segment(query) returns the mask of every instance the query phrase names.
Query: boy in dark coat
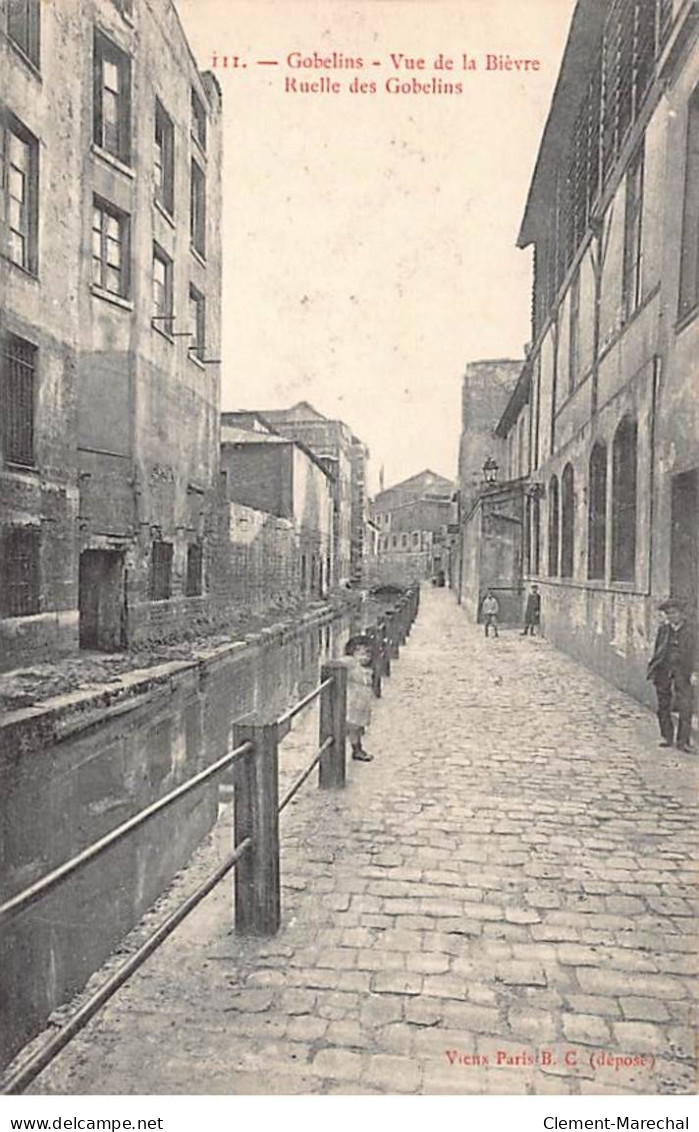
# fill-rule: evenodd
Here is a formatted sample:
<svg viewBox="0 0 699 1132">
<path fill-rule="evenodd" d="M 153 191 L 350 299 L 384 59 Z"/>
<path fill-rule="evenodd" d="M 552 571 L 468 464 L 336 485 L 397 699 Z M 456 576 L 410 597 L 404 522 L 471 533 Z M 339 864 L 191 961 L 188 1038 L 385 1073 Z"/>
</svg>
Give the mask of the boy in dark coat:
<svg viewBox="0 0 699 1132">
<path fill-rule="evenodd" d="M 693 699 L 692 675 L 695 663 L 695 637 L 692 626 L 686 618 L 681 604 L 678 600 L 670 598 L 658 607 L 667 617 L 657 631 L 654 651 L 648 665 L 647 678 L 654 683 L 657 697 L 657 715 L 662 739 L 660 747 L 671 747 L 674 740 L 678 749 L 687 752 L 691 751 L 690 741 Z M 676 738 L 672 714 L 673 703 L 679 717 Z"/>
<path fill-rule="evenodd" d="M 540 622 L 541 598 L 537 585 L 533 585 L 530 593 L 527 599 L 525 610 L 524 627 L 521 635 L 534 635 L 534 629 L 539 628 Z"/>
</svg>

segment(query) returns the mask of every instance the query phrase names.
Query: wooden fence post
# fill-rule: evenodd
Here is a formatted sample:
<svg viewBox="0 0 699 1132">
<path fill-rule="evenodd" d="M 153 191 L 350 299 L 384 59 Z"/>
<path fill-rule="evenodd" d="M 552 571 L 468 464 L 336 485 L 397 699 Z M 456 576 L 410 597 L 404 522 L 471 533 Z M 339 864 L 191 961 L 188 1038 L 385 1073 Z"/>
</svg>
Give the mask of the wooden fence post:
<svg viewBox="0 0 699 1132">
<path fill-rule="evenodd" d="M 281 921 L 278 792 L 278 726 L 274 723 L 269 725 L 236 725 L 234 729 L 234 747 L 248 740 L 253 743 L 253 750 L 235 764 L 234 815 L 234 833 L 236 846 L 249 836 L 252 840 L 252 846 L 237 863 L 234 875 L 236 932 L 247 935 L 273 935 L 278 931 Z"/>
<path fill-rule="evenodd" d="M 321 669 L 321 682 L 331 678 L 333 683 L 321 693 L 319 738 L 321 747 L 330 737 L 334 741 L 323 754 L 319 766 L 319 786 L 324 789 L 345 787 L 346 778 L 346 724 L 347 702 L 347 669 L 342 661 L 333 661 L 323 665 Z"/>
</svg>

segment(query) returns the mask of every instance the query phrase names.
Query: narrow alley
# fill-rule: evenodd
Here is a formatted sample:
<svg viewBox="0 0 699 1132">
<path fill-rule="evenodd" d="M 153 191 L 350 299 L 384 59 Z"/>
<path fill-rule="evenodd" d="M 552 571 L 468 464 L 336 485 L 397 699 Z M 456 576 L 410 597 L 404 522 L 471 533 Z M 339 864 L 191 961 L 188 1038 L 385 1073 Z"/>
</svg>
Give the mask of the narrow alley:
<svg viewBox="0 0 699 1132">
<path fill-rule="evenodd" d="M 699 848 L 694 757 L 657 749 L 656 722 L 647 710 L 538 638 L 522 638 L 512 630 L 487 641 L 444 590 L 424 591 L 419 617 L 376 707 L 366 742 L 374 762 L 349 765 L 346 790 L 320 793 L 310 781 L 282 819 L 283 928 L 274 939 L 242 939 L 231 932 L 232 884 L 223 883 L 32 1086 L 35 1093 L 691 1093 L 694 1086 L 692 1006 L 696 997 Z"/>
</svg>

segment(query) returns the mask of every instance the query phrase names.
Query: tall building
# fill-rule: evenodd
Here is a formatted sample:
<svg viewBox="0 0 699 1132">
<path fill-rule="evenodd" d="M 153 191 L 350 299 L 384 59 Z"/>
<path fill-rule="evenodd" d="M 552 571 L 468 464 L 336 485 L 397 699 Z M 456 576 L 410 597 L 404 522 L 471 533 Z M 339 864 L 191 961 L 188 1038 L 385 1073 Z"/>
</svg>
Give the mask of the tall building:
<svg viewBox="0 0 699 1132">
<path fill-rule="evenodd" d="M 207 618 L 208 531 L 218 478 L 221 257 L 221 96 L 214 77 L 198 71 L 171 0 L 85 0 L 80 5 L 0 0 L 0 61 L 4 82 L 2 217 L 0 424 L 0 652 L 4 668 L 55 657 L 83 647 L 113 649 L 129 643 L 170 636 Z"/>
<path fill-rule="evenodd" d="M 227 537 L 221 540 L 217 568 L 223 605 L 248 607 L 267 603 L 326 597 L 332 574 L 332 543 L 334 480 L 325 466 L 304 444 L 280 435 L 257 414 L 228 412 L 222 413 L 221 464 L 228 506 L 226 519 Z"/>
<path fill-rule="evenodd" d="M 277 431 L 284 435 L 302 442 L 327 466 L 335 481 L 334 541 L 334 584 L 341 584 L 363 577 L 364 543 L 363 526 L 367 509 L 366 492 L 366 466 L 369 451 L 353 434 L 344 422 L 327 418 L 307 402 L 302 401 L 288 409 L 264 411 L 262 415 Z"/>
<path fill-rule="evenodd" d="M 544 632 L 552 640 L 642 700 L 651 697 L 644 673 L 657 622 L 657 602 L 672 591 L 684 599 L 691 616 L 699 614 L 699 87 L 699 30 L 695 5 L 673 0 L 578 0 L 522 221 L 518 244 L 534 250 L 532 348 L 496 430 L 506 446 L 525 436 L 527 487 L 522 550 L 524 577 L 540 583 Z"/>
</svg>

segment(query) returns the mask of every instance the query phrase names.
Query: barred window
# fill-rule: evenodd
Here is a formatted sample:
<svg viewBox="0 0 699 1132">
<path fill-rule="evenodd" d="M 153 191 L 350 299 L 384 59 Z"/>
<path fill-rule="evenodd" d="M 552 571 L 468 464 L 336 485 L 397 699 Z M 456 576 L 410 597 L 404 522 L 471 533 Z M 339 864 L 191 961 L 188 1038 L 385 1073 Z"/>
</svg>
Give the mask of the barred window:
<svg viewBox="0 0 699 1132">
<path fill-rule="evenodd" d="M 3 160 L 2 181 L 4 204 L 4 213 L 8 231 L 9 257 L 11 261 L 32 274 L 36 274 L 38 257 L 38 140 L 16 119 L 12 118 L 2 131 L 2 156 Z"/>
<path fill-rule="evenodd" d="M 192 246 L 200 255 L 204 256 L 206 249 L 206 188 L 205 175 L 196 161 L 192 160 L 191 165 L 190 206 L 190 238 Z"/>
<path fill-rule="evenodd" d="M 107 291 L 123 297 L 127 297 L 129 288 L 128 257 L 129 218 L 110 205 L 98 198 L 94 198 L 93 211 L 92 243 L 93 283 Z"/>
<path fill-rule="evenodd" d="M 8 333 L 3 344 L 2 379 L 0 386 L 0 424 L 2 431 L 2 448 L 5 461 L 31 467 L 34 462 L 34 405 L 37 349 L 33 344 Z"/>
<path fill-rule="evenodd" d="M 154 154 L 154 163 L 155 199 L 171 216 L 174 210 L 174 124 L 157 98 L 155 105 Z"/>
<path fill-rule="evenodd" d="M 12 41 L 19 48 L 35 67 L 39 68 L 40 58 L 39 52 L 40 46 L 40 0 L 9 0 L 7 23 L 8 36 Z"/>
<path fill-rule="evenodd" d="M 574 471 L 572 466 L 569 462 L 564 469 L 561 480 L 561 540 L 560 571 L 561 577 L 571 578 L 574 574 L 574 548 L 575 514 Z"/>
<path fill-rule="evenodd" d="M 626 416 L 617 428 L 613 444 L 612 479 L 612 571 L 611 576 L 613 581 L 633 581 L 635 576 L 637 455 L 637 422 Z"/>
<path fill-rule="evenodd" d="M 637 308 L 641 300 L 642 266 L 642 222 L 643 200 L 643 176 L 644 172 L 643 151 L 641 147 L 632 158 L 626 177 L 626 188 L 623 272 L 622 285 L 623 311 L 625 322 Z"/>
<path fill-rule="evenodd" d="M 596 443 L 590 456 L 589 467 L 588 525 L 588 579 L 601 579 L 605 578 L 606 558 L 606 507 L 607 485 L 607 450 L 604 444 Z"/>
<path fill-rule="evenodd" d="M 203 152 L 206 150 L 207 130 L 207 120 L 205 107 L 195 90 L 191 91 L 191 131 L 193 136 L 199 145 Z"/>
<path fill-rule="evenodd" d="M 548 575 L 554 577 L 558 576 L 559 542 L 559 487 L 557 478 L 554 474 L 550 481 L 548 495 Z"/>
<path fill-rule="evenodd" d="M 168 600 L 171 596 L 172 565 L 173 555 L 173 543 L 158 541 L 153 541 L 151 549 L 150 601 Z"/>
<path fill-rule="evenodd" d="M 202 594 L 203 590 L 203 548 L 201 544 L 197 543 L 189 546 L 187 550 L 187 562 L 185 592 L 185 596 L 198 596 Z"/>
<path fill-rule="evenodd" d="M 0 540 L 0 577 L 2 581 L 0 588 L 0 615 L 7 617 L 25 616 L 38 613 L 40 609 L 40 529 L 33 527 L 5 527 Z"/>
<path fill-rule="evenodd" d="M 93 94 L 93 139 L 96 145 L 125 162 L 130 161 L 131 139 L 130 119 L 131 115 L 131 59 L 99 31 L 94 31 Z"/>
</svg>

